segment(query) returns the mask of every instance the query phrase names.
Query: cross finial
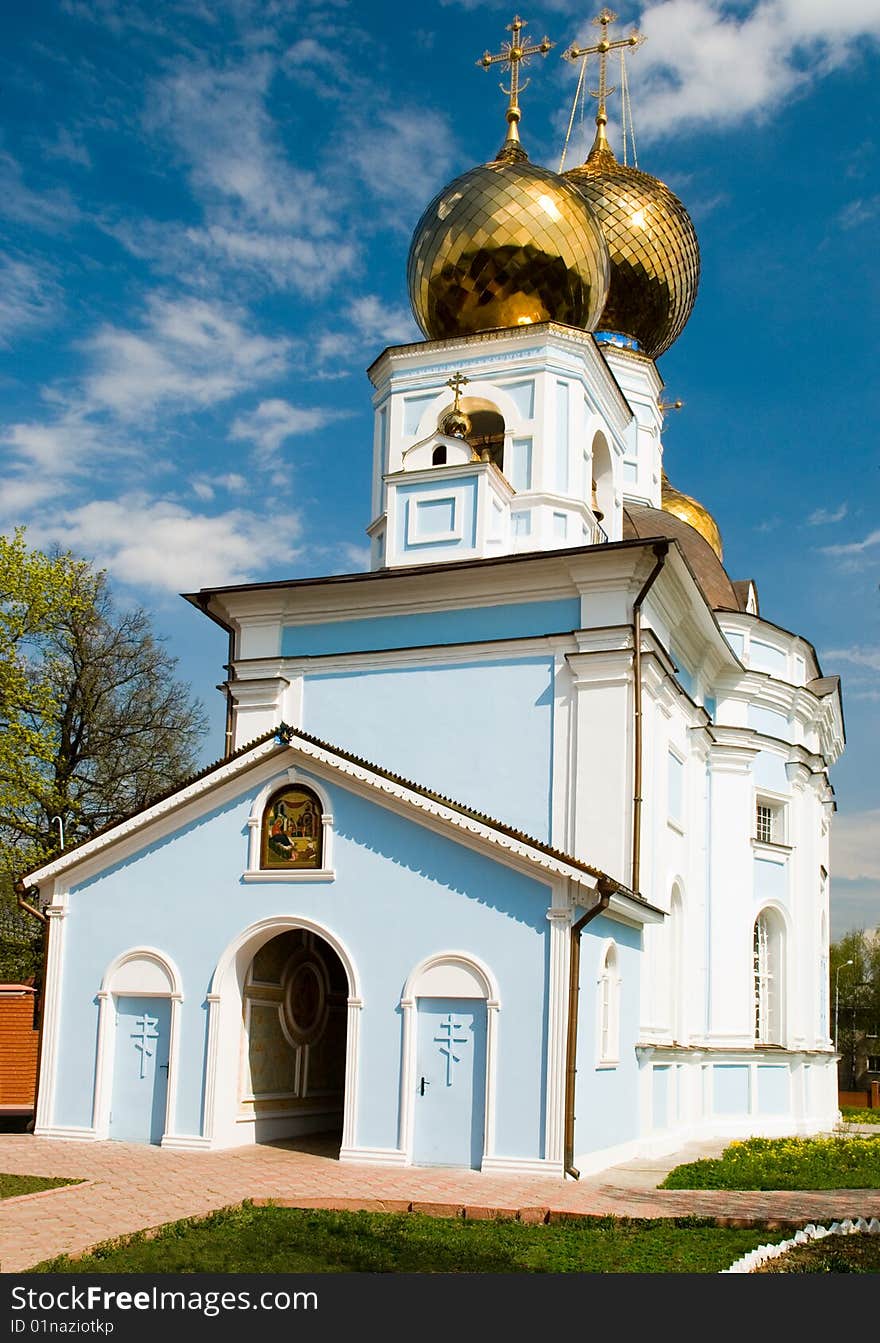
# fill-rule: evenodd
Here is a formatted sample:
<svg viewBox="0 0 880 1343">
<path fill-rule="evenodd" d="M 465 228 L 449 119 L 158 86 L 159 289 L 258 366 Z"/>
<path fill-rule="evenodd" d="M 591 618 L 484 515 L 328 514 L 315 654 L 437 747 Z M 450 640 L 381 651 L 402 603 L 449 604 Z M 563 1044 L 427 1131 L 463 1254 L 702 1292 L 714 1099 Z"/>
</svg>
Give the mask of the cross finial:
<svg viewBox="0 0 880 1343">
<path fill-rule="evenodd" d="M 453 409 L 456 413 L 460 408 L 460 400 L 461 390 L 470 380 L 458 371 L 445 384 L 454 390 L 454 404 Z"/>
<path fill-rule="evenodd" d="M 606 7 L 601 10 L 599 14 L 592 22 L 601 29 L 601 39 L 592 46 L 578 47 L 573 43 L 562 57 L 574 61 L 595 54 L 599 55 L 599 82 L 597 90 L 590 90 L 591 95 L 598 100 L 596 123 L 598 128 L 597 143 L 605 143 L 604 128 L 607 123 L 606 102 L 611 93 L 615 92 L 615 88 L 609 88 L 607 82 L 607 58 L 610 51 L 639 46 L 647 39 L 635 30 L 625 39 L 610 40 L 608 33 L 609 26 L 617 20 L 617 15 Z"/>
<path fill-rule="evenodd" d="M 524 33 L 525 23 L 517 14 L 506 30 L 511 33 L 511 40 L 504 43 L 500 52 L 492 54 L 487 49 L 477 64 L 488 70 L 493 64 L 504 63 L 510 71 L 510 89 L 505 89 L 501 83 L 501 91 L 509 95 L 509 102 L 506 115 L 508 126 L 506 144 L 519 145 L 518 125 L 521 115 L 518 100 L 520 89 L 527 87 L 528 80 L 521 87 L 519 81 L 519 65 L 535 54 L 546 55 L 554 45 L 546 35 L 539 43 L 527 44 Z"/>
</svg>

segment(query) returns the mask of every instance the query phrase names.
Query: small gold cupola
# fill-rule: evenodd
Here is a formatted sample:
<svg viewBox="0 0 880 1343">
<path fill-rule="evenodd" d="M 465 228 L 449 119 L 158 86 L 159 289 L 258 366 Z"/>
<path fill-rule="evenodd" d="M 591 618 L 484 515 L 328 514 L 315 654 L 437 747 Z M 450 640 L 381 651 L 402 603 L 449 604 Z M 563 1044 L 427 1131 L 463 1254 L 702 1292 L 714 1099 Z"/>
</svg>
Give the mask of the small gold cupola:
<svg viewBox="0 0 880 1343">
<path fill-rule="evenodd" d="M 690 496 L 676 489 L 669 481 L 664 470 L 661 477 L 661 504 L 662 510 L 677 517 L 691 526 L 705 539 L 712 548 L 720 561 L 723 560 L 723 549 L 720 531 L 714 518 L 706 507 Z"/>
</svg>

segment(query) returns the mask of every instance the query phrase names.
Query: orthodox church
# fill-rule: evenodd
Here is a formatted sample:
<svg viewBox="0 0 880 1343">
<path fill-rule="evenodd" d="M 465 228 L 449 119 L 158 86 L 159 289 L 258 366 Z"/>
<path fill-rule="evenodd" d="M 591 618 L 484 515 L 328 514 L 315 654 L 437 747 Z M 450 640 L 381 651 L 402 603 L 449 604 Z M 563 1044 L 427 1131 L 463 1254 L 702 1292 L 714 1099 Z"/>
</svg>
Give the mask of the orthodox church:
<svg viewBox="0 0 880 1343">
<path fill-rule="evenodd" d="M 844 748 L 839 680 L 824 675 L 810 641 L 761 615 L 755 583 L 728 576 L 716 521 L 663 473 L 663 385 L 656 362 L 682 331 L 697 297 L 699 243 L 684 204 L 657 178 L 618 161 L 606 137 L 605 56 L 614 48 L 602 11 L 597 134 L 586 162 L 561 175 L 531 163 L 519 138 L 518 65 L 550 43 L 528 46 L 518 18 L 500 55 L 511 75 L 506 137 L 494 158 L 453 180 L 423 211 L 409 250 L 407 288 L 424 340 L 384 350 L 369 369 L 374 409 L 370 572 L 201 589 L 186 600 L 229 634 L 225 754 L 169 795 L 31 872 L 24 887 L 49 924 L 37 1134 L 61 1139 L 116 1139 L 202 1150 L 334 1131 L 342 1162 L 428 1164 L 573 1177 L 705 1136 L 819 1132 L 834 1124 L 838 1107 L 828 1008 L 830 767 Z"/>
</svg>

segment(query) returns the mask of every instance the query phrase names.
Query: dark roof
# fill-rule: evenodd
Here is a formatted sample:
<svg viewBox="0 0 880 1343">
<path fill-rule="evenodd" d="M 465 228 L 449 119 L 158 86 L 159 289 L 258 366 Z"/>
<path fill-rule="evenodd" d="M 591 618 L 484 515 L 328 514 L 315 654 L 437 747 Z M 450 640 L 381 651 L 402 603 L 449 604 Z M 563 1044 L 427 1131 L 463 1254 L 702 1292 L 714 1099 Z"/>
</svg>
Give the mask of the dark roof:
<svg viewBox="0 0 880 1343">
<path fill-rule="evenodd" d="M 840 685 L 840 677 L 835 675 L 814 678 L 806 683 L 806 689 L 810 690 L 816 697 L 822 698 L 835 693 L 839 691 Z"/>
<path fill-rule="evenodd" d="M 713 548 L 695 528 L 675 515 L 646 505 L 628 504 L 623 513 L 623 539 L 665 537 L 678 542 L 711 608 L 739 611 L 743 609 L 735 588 Z"/>
<path fill-rule="evenodd" d="M 744 580 L 732 580 L 732 586 L 737 597 L 742 611 L 746 611 L 747 608 L 750 590 L 754 592 L 755 606 L 755 614 L 759 614 L 759 606 L 757 585 L 750 579 Z"/>
<path fill-rule="evenodd" d="M 410 790 L 584 872 L 600 881 L 608 889 L 634 899 L 647 906 L 649 902 L 604 872 L 487 814 L 476 810 L 297 728 L 282 723 L 237 750 L 229 756 L 218 760 L 156 797 L 136 812 L 111 824 L 40 865 L 45 866 L 61 857 L 66 857 L 93 840 L 176 794 L 259 746 L 275 738 L 280 753 L 299 738 Z"/>
<path fill-rule="evenodd" d="M 436 573 L 469 571 L 509 564 L 538 563 L 545 560 L 564 558 L 590 553 L 604 554 L 614 550 L 631 548 L 648 544 L 640 535 L 631 534 L 620 541 L 580 547 L 575 546 L 491 556 L 468 560 L 454 560 L 350 573 L 224 585 L 202 588 L 198 592 L 182 593 L 183 597 L 203 611 L 211 597 L 222 594 L 266 590 L 291 589 L 389 580 L 402 577 L 425 578 Z M 652 539 L 663 533 L 655 531 L 651 533 Z"/>
</svg>

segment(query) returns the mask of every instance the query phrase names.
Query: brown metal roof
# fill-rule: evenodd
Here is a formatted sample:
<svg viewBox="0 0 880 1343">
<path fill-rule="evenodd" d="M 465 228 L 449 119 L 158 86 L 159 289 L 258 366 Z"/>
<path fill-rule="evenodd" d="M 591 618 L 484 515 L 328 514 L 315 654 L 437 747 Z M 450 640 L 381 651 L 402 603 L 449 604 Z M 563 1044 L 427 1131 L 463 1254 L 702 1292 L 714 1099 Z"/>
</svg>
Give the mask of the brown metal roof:
<svg viewBox="0 0 880 1343">
<path fill-rule="evenodd" d="M 727 609 L 737 611 L 743 609 L 734 586 L 713 548 L 697 530 L 682 519 L 661 509 L 635 504 L 627 504 L 623 516 L 623 539 L 665 537 L 678 542 L 710 606 L 714 609 Z"/>
</svg>

